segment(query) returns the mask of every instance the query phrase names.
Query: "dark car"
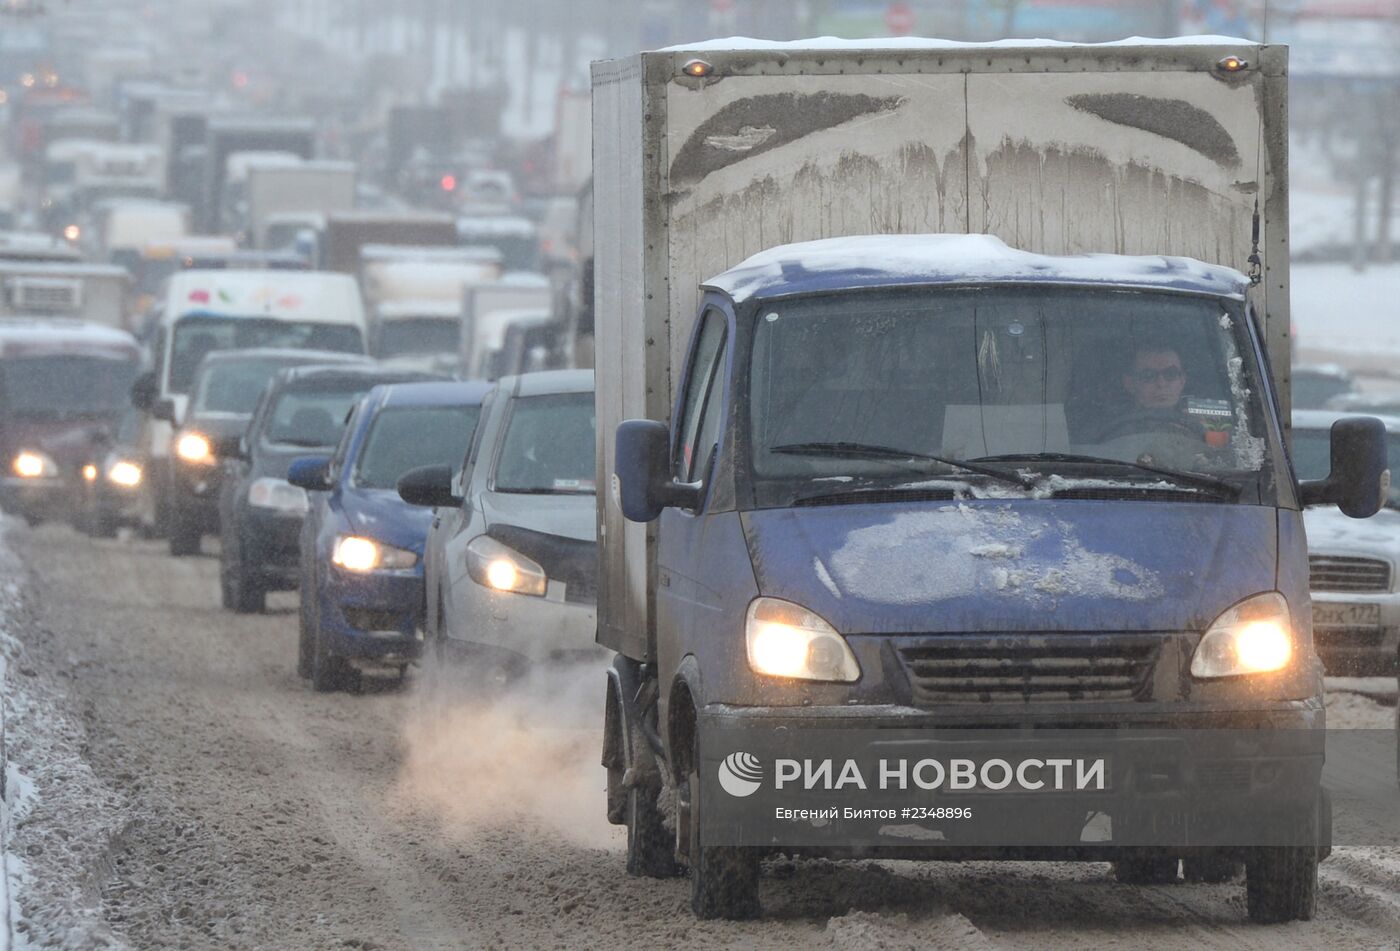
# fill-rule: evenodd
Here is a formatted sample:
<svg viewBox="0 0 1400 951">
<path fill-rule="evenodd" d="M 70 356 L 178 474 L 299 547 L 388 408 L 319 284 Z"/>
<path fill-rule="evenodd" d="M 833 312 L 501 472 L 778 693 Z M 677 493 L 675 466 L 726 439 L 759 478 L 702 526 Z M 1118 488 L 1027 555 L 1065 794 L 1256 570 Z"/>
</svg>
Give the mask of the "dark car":
<svg viewBox="0 0 1400 951">
<path fill-rule="evenodd" d="M 1334 364 L 1298 364 L 1291 368 L 1291 400 L 1293 409 L 1319 409 L 1329 406 L 1331 401 L 1338 397 L 1355 391 L 1354 381 L 1350 373 L 1343 368 Z"/>
<path fill-rule="evenodd" d="M 168 496 L 167 526 L 170 554 L 178 556 L 198 553 L 203 534 L 219 532 L 219 501 L 222 469 L 214 452 L 216 442 L 243 435 L 264 388 L 275 373 L 284 368 L 309 365 L 372 364 L 366 356 L 327 351 L 270 348 L 213 352 L 204 357 L 195 373 L 187 415 L 174 435 L 169 460 L 172 491 Z"/>
<path fill-rule="evenodd" d="M 402 669 L 419 654 L 423 607 L 423 550 L 432 517 L 432 510 L 407 504 L 397 493 L 395 484 L 406 471 L 424 466 L 461 467 L 491 384 L 454 382 L 383 385 L 373 389 L 352 414 L 335 455 L 305 457 L 292 465 L 289 480 L 310 492 L 310 510 L 301 532 L 301 600 L 298 674 L 310 678 L 319 692 L 346 685 L 354 669 Z"/>
<path fill-rule="evenodd" d="M 302 521 L 309 507 L 306 491 L 286 481 L 289 465 L 301 455 L 332 452 L 340 441 L 347 415 L 364 394 L 380 383 L 429 381 L 437 378 L 419 373 L 397 372 L 373 365 L 295 367 L 279 371 L 263 392 L 245 434 L 236 441 L 228 437 L 213 447 L 220 458 L 229 460 L 220 491 L 221 594 L 224 607 L 242 613 L 260 612 L 269 591 L 294 589 L 298 582 L 299 538 Z"/>
<path fill-rule="evenodd" d="M 141 352 L 134 338 L 124 331 L 78 320 L 10 318 L 0 321 L 0 461 L 0 506 L 34 524 L 53 518 L 70 518 L 82 499 L 83 471 L 117 423 L 140 367 Z"/>
</svg>

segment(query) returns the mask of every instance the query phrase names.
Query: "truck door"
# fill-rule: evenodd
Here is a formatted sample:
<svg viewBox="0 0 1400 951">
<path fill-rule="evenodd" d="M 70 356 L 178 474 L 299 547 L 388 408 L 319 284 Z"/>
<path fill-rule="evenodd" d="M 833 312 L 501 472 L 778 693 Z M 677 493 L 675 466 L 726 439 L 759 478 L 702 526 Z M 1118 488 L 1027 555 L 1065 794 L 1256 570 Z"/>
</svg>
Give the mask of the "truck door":
<svg viewBox="0 0 1400 951">
<path fill-rule="evenodd" d="M 728 533 L 710 531 L 710 523 L 718 515 L 709 509 L 713 493 L 709 490 L 722 427 L 730 320 L 721 309 L 711 306 L 706 308 L 692 343 L 673 426 L 672 478 L 684 483 L 708 483 L 697 511 L 668 508 L 660 516 L 657 562 L 656 626 L 657 652 L 663 676 L 668 676 L 682 657 L 693 634 L 718 628 L 722 608 L 718 592 L 707 581 L 719 559 L 732 558 L 745 553 L 714 550 Z"/>
</svg>

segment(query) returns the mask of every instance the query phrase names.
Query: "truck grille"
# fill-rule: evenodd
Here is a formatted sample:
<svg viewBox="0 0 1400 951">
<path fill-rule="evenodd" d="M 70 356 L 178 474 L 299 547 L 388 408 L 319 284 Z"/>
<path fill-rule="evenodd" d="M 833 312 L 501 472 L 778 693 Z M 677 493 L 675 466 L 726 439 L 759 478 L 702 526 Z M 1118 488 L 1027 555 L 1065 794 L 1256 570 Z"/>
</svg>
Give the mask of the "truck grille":
<svg viewBox="0 0 1400 951">
<path fill-rule="evenodd" d="M 1384 592 L 1389 590 L 1391 569 L 1387 562 L 1375 559 L 1326 555 L 1309 555 L 1311 591 L 1352 592 Z"/>
<path fill-rule="evenodd" d="M 920 639 L 917 643 L 899 648 L 898 653 L 908 675 L 915 704 L 1136 700 L 1146 696 L 1154 665 L 1167 634 L 1128 635 L 1038 633 L 987 637 L 938 636 Z"/>
</svg>

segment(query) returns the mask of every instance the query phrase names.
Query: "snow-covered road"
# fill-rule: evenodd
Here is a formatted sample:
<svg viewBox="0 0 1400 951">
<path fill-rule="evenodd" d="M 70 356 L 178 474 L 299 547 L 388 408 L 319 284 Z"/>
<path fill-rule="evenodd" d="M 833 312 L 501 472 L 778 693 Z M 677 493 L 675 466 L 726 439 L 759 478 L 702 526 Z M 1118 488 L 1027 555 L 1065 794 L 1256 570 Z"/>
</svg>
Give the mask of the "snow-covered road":
<svg viewBox="0 0 1400 951">
<path fill-rule="evenodd" d="M 591 671 L 549 684 L 548 716 L 508 696 L 474 693 L 454 685 L 461 677 L 426 671 L 404 688 L 318 696 L 294 675 L 295 596 L 279 596 L 265 616 L 237 617 L 219 610 L 215 559 L 172 559 L 154 542 L 90 541 L 58 526 L 31 530 L 9 520 L 0 550 L 0 574 L 16 584 L 2 597 L 12 766 L 34 789 L 11 816 L 7 849 L 25 868 L 17 897 L 16 946 L 249 949 L 254 948 L 656 947 L 1023 948 L 1394 948 L 1400 933 L 1400 852 L 1344 848 L 1324 864 L 1317 920 L 1269 929 L 1246 924 L 1240 884 L 1132 887 L 1115 884 L 1106 865 L 784 861 L 769 864 L 763 885 L 767 919 L 753 923 L 695 922 L 688 913 L 686 882 L 630 879 L 624 874 L 621 837 L 604 822 L 596 721 L 601 683 Z M 1388 727 L 1394 710 L 1354 693 L 1334 700 L 1336 722 Z"/>
</svg>

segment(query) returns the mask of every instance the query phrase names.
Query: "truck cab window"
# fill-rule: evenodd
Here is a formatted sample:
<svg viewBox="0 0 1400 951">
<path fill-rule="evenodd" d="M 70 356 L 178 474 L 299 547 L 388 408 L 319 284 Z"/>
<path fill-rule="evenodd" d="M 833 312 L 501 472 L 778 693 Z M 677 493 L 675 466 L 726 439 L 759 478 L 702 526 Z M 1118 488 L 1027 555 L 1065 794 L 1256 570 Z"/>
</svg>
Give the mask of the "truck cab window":
<svg viewBox="0 0 1400 951">
<path fill-rule="evenodd" d="M 692 482 L 708 457 L 709 448 L 700 444 L 702 429 L 708 429 L 707 436 L 714 437 L 718 423 L 717 417 L 709 427 L 705 427 L 704 412 L 717 368 L 721 362 L 726 326 L 724 314 L 712 308 L 706 310 L 702 318 L 703 322 L 686 377 L 686 389 L 680 412 L 676 456 L 673 462 L 673 472 L 680 481 Z"/>
</svg>

